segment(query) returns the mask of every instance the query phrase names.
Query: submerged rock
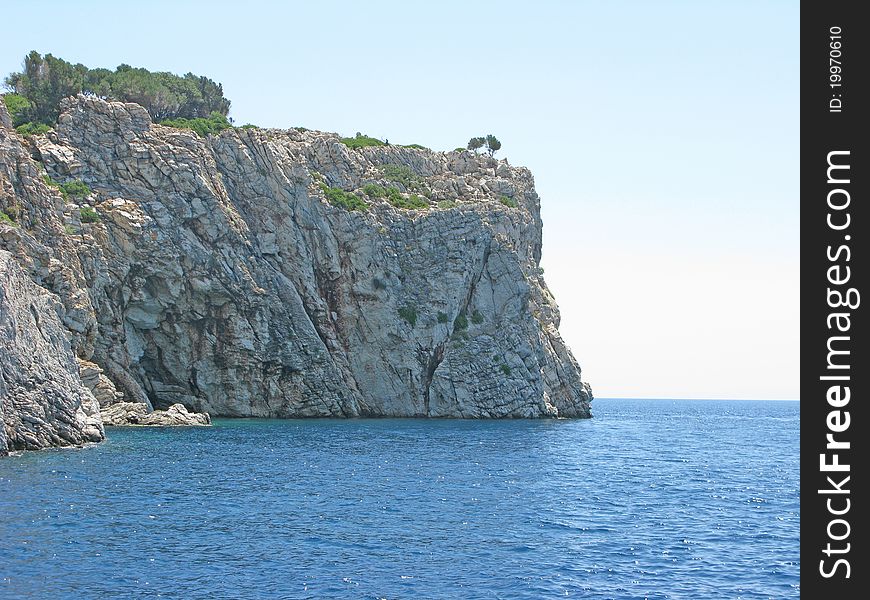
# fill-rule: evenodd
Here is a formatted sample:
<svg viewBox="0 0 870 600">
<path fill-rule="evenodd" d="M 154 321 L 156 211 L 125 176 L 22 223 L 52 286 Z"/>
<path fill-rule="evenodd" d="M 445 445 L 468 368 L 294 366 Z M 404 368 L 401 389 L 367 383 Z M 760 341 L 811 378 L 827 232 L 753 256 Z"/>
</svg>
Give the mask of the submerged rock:
<svg viewBox="0 0 870 600">
<path fill-rule="evenodd" d="M 175 404 L 164 410 L 149 411 L 147 405 L 143 403 L 119 402 L 102 409 L 101 413 L 104 425 L 109 426 L 209 426 L 211 422 L 210 416 L 206 413 L 190 413 L 182 404 Z"/>
<path fill-rule="evenodd" d="M 392 146 L 349 149 L 336 134 L 298 130 L 230 129 L 204 139 L 189 131 L 153 124 L 143 107 L 81 96 L 66 100 L 54 131 L 24 139 L 4 122 L 0 126 L 0 209 L 15 216 L 15 223 L 0 222 L 0 247 L 9 251 L 29 279 L 59 301 L 52 310 L 70 336 L 71 351 L 81 362 L 82 378 L 105 411 L 120 400 L 161 410 L 176 404 L 217 416 L 303 417 L 326 416 L 539 417 L 588 417 L 592 394 L 558 331 L 559 311 L 539 269 L 541 242 L 540 203 L 530 171 L 474 152 L 441 152 Z M 62 193 L 55 182 L 84 181 L 92 193 L 76 196 Z"/>
</svg>

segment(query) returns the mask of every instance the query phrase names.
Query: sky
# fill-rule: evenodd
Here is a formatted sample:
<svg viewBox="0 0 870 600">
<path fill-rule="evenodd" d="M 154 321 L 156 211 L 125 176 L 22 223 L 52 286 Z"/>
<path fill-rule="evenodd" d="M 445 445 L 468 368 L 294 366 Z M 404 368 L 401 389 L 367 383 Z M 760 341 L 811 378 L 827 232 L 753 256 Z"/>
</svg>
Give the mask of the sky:
<svg viewBox="0 0 870 600">
<path fill-rule="evenodd" d="M 795 1 L 697 1 L 353 2 L 184 2 L 42 1 L 4 5 L 5 23 L 0 40 L 0 74 L 18 71 L 24 55 L 32 49 L 93 67 L 113 67 L 124 63 L 156 70 L 202 74 L 222 83 L 235 121 L 273 127 L 302 126 L 350 135 L 361 132 L 397 143 L 417 143 L 442 151 L 465 145 L 470 137 L 493 132 L 504 144 L 498 155 L 532 170 L 542 202 L 544 275 L 562 311 L 561 331 L 597 397 L 799 399 L 799 3 Z"/>
</svg>

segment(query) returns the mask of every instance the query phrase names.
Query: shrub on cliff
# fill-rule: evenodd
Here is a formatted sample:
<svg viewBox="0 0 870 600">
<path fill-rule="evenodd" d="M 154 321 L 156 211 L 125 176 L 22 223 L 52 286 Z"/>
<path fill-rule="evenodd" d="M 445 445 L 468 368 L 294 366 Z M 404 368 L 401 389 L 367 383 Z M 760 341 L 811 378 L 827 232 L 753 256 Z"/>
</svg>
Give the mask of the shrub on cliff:
<svg viewBox="0 0 870 600">
<path fill-rule="evenodd" d="M 401 195 L 396 188 L 390 188 L 390 190 L 395 190 L 396 193 L 388 197 L 390 204 L 397 208 L 408 209 L 418 209 L 425 208 L 429 206 L 428 202 L 424 199 L 416 194 L 412 194 L 407 198 Z"/>
<path fill-rule="evenodd" d="M 31 102 L 23 96 L 13 93 L 7 93 L 2 96 L 5 105 L 12 121 L 13 126 L 17 127 L 27 122 L 27 112 L 31 107 Z"/>
<path fill-rule="evenodd" d="M 362 189 L 363 193 L 373 198 L 381 198 L 385 196 L 387 192 L 384 187 L 376 184 L 365 184 Z"/>
<path fill-rule="evenodd" d="M 400 184 L 408 190 L 413 191 L 423 191 L 422 179 L 412 171 L 410 167 L 404 165 L 390 164 L 385 164 L 380 168 L 386 180 Z"/>
<path fill-rule="evenodd" d="M 18 224 L 4 211 L 0 209 L 0 222 L 14 227 Z"/>
<path fill-rule="evenodd" d="M 517 208 L 518 204 L 515 200 L 506 196 L 502 195 L 499 199 L 500 203 L 510 208 Z"/>
<path fill-rule="evenodd" d="M 100 221 L 101 219 L 99 215 L 93 208 L 88 206 L 80 208 L 80 219 L 82 223 L 95 223 Z"/>
<path fill-rule="evenodd" d="M 59 185 L 59 188 L 65 196 L 71 196 L 77 198 L 83 198 L 91 194 L 90 188 L 83 182 L 79 180 L 75 180 Z"/>
<path fill-rule="evenodd" d="M 51 130 L 52 128 L 46 124 L 40 123 L 27 122 L 16 127 L 16 131 L 20 134 L 26 137 L 44 134 Z"/>
<path fill-rule="evenodd" d="M 368 211 L 368 206 L 364 201 L 354 194 L 337 188 L 330 187 L 325 184 L 321 183 L 320 187 L 329 203 L 334 206 L 342 207 L 349 211 L 353 211 L 357 210 L 364 211 Z"/>
<path fill-rule="evenodd" d="M 80 199 L 86 197 L 92 193 L 91 189 L 85 183 L 80 180 L 73 180 L 68 182 L 62 183 L 53 180 L 51 176 L 47 174 L 43 174 L 43 181 L 49 186 L 58 189 L 62 196 L 66 199 L 71 196 Z"/>
<path fill-rule="evenodd" d="M 407 322 L 413 327 L 417 321 L 417 313 L 415 307 L 408 305 L 409 306 L 404 306 L 398 309 L 398 315 Z"/>
<path fill-rule="evenodd" d="M 189 129 L 194 131 L 201 137 L 205 137 L 233 127 L 229 122 L 226 117 L 217 112 L 213 112 L 208 118 L 199 118 L 189 119 L 185 118 L 171 119 L 160 121 L 161 125 L 182 129 Z"/>
<path fill-rule="evenodd" d="M 357 149 L 372 146 L 386 146 L 385 142 L 361 133 L 357 132 L 354 137 L 341 138 L 341 142 L 352 149 Z"/>
</svg>

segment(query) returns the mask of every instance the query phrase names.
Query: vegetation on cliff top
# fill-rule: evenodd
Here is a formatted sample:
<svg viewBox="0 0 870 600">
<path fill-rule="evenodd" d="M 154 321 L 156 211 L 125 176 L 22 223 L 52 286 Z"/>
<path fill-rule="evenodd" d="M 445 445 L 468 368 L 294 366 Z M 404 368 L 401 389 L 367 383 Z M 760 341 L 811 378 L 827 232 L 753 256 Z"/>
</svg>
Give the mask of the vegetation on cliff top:
<svg viewBox="0 0 870 600">
<path fill-rule="evenodd" d="M 489 134 L 484 137 L 472 137 L 467 144 L 467 149 L 475 152 L 485 146 L 489 155 L 493 157 L 495 152 L 501 149 L 501 143 L 493 134 Z"/>
<path fill-rule="evenodd" d="M 226 117 L 215 111 L 207 118 L 198 118 L 190 119 L 184 118 L 161 120 L 160 124 L 171 127 L 182 129 L 190 129 L 197 133 L 200 137 L 205 137 L 211 134 L 216 134 L 223 130 L 228 129 L 233 127 Z M 248 125 L 243 128 L 251 128 L 256 126 Z"/>
<path fill-rule="evenodd" d="M 153 121 L 168 126 L 193 130 L 202 137 L 233 127 L 232 120 L 227 117 L 232 102 L 224 96 L 222 85 L 207 77 L 188 73 L 182 76 L 167 72 L 155 72 L 121 63 L 114 71 L 104 68 L 90 68 L 80 63 L 74 64 L 51 54 L 42 55 L 34 49 L 24 58 L 21 72 L 13 72 L 5 78 L 4 85 L 10 92 L 2 96 L 15 127 L 24 136 L 44 134 L 55 124 L 60 111 L 60 104 L 63 99 L 80 93 L 105 99 L 139 104 L 149 113 Z M 389 142 L 357 132 L 354 137 L 340 138 L 341 142 L 352 149 L 370 147 L 389 146 Z M 501 147 L 501 143 L 493 134 L 482 137 L 472 137 L 466 148 L 475 151 L 485 147 L 491 157 Z M 409 144 L 399 147 L 429 150 L 424 145 Z M 412 191 L 422 191 L 413 188 L 407 178 L 403 178 L 405 187 Z M 243 128 L 256 127 L 247 123 Z"/>
<path fill-rule="evenodd" d="M 230 102 L 223 94 L 222 85 L 206 77 L 188 73 L 182 76 L 166 72 L 155 72 L 122 64 L 113 71 L 103 68 L 91 69 L 82 64 L 73 64 L 49 54 L 44 55 L 32 50 L 24 59 L 22 71 L 10 74 L 4 82 L 14 97 L 3 96 L 16 127 L 29 122 L 53 126 L 58 116 L 61 99 L 81 93 L 111 100 L 136 103 L 144 107 L 155 121 L 171 119 L 209 119 L 213 112 L 225 117 L 229 113 Z"/>
<path fill-rule="evenodd" d="M 355 137 L 351 137 L 341 138 L 341 142 L 352 149 L 357 149 L 372 146 L 383 146 L 387 145 L 385 142 L 361 133 L 357 131 Z"/>
</svg>

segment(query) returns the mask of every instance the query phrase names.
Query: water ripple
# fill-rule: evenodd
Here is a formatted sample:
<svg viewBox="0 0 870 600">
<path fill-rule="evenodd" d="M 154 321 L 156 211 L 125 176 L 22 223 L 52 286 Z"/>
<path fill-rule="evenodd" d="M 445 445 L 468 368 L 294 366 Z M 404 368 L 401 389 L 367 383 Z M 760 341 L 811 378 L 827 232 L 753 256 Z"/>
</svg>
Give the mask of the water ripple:
<svg viewBox="0 0 870 600">
<path fill-rule="evenodd" d="M 19 598 L 408 598 L 778 598 L 799 597 L 799 529 L 798 404 L 768 402 L 596 401 L 593 421 L 508 421 L 500 422 L 400 420 L 216 421 L 214 428 L 110 430 L 108 443 L 77 450 L 30 453 L 0 461 L 0 597 Z"/>
</svg>

